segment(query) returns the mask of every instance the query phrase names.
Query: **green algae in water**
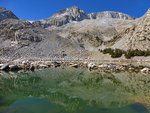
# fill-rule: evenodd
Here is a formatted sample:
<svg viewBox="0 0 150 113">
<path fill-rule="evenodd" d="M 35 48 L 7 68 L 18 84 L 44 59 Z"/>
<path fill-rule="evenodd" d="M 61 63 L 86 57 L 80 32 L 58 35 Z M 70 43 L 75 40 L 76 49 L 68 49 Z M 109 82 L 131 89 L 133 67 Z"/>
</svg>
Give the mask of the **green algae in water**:
<svg viewBox="0 0 150 113">
<path fill-rule="evenodd" d="M 143 75 L 135 73 L 108 73 L 96 71 L 92 71 L 90 72 L 86 70 L 82 69 L 64 68 L 66 69 L 59 68 L 54 69 L 47 69 L 39 71 L 29 72 L 17 72 L 1 73 L 0 78 L 0 111 L 3 113 L 149 113 L 146 107 L 140 102 L 136 103 L 130 100 L 130 97 L 137 96 L 149 96 L 148 87 L 149 89 L 149 79 L 147 74 Z M 141 88 L 144 84 L 144 90 Z"/>
</svg>

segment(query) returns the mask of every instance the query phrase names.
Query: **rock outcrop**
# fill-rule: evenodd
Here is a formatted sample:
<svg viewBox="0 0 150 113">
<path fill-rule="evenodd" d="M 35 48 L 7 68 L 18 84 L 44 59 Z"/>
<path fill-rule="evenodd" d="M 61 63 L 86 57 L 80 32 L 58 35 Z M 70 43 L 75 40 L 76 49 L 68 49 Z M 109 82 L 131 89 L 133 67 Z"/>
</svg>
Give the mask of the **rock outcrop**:
<svg viewBox="0 0 150 113">
<path fill-rule="evenodd" d="M 5 38 L 4 39 L 4 40 L 9 39 L 11 40 L 11 44 L 14 45 L 16 44 L 27 45 L 30 43 L 28 42 L 38 42 L 42 40 L 42 36 L 41 38 L 40 34 L 42 31 L 42 29 L 34 27 L 34 25 L 32 25 L 29 21 L 23 20 L 11 19 L 7 19 L 0 22 L 0 36 Z"/>
<path fill-rule="evenodd" d="M 124 49 L 128 50 L 129 49 L 134 49 L 145 50 L 150 49 L 150 9 L 148 9 L 148 10 L 144 16 L 136 20 L 135 20 L 134 24 L 130 24 L 133 25 L 122 32 L 119 34 L 121 34 L 120 37 L 121 37 L 119 41 L 115 42 L 114 46 L 112 47 L 117 48 Z M 121 46 L 117 46 L 121 44 L 122 44 Z"/>
<path fill-rule="evenodd" d="M 14 13 L 9 10 L 8 10 L 5 8 L 0 7 L 0 21 L 4 20 L 5 19 L 17 19 L 19 18 L 15 15 L 14 14 Z"/>
</svg>

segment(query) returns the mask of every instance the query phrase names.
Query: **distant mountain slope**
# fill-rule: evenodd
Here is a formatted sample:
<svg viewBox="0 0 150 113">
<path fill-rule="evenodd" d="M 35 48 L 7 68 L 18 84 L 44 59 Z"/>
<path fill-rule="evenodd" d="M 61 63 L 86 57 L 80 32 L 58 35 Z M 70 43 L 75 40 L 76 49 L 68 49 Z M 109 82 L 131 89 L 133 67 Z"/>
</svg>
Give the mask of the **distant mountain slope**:
<svg viewBox="0 0 150 113">
<path fill-rule="evenodd" d="M 67 8 L 60 11 L 55 14 L 51 17 L 46 19 L 35 21 L 32 23 L 38 26 L 42 26 L 46 28 L 46 27 L 53 26 L 61 26 L 71 22 L 74 21 L 78 22 L 86 19 L 95 19 L 110 18 L 114 19 L 115 18 L 125 20 L 134 20 L 135 18 L 129 15 L 118 12 L 107 11 L 103 12 L 94 13 L 88 14 L 82 10 L 77 7 L 78 6 L 72 6 L 74 7 Z"/>
<path fill-rule="evenodd" d="M 9 18 L 14 19 L 18 19 L 18 17 L 13 13 L 9 10 L 8 10 L 5 8 L 0 7 L 0 21 L 1 21 L 5 19 L 11 19 Z"/>
<path fill-rule="evenodd" d="M 60 58 L 64 57 L 61 55 L 66 54 L 67 57 L 74 58 L 70 56 L 72 55 L 75 57 L 76 57 L 75 53 L 79 54 L 80 50 L 85 51 L 80 47 L 78 43 L 74 43 L 70 40 L 62 38 L 63 37 L 58 36 L 56 31 L 50 31 L 41 27 L 37 27 L 30 23 L 29 21 L 25 20 L 9 19 L 7 19 L 0 22 L 0 58 L 12 59 L 25 58 L 38 58 L 36 59 L 43 58 L 50 58 L 48 59 L 56 58 Z"/>
<path fill-rule="evenodd" d="M 21 58 L 64 58 L 64 53 L 66 58 L 70 58 L 74 59 L 83 58 L 87 58 L 92 52 L 96 52 L 100 49 L 111 48 L 117 48 L 125 50 L 132 49 L 138 49 L 143 50 L 150 49 L 150 8 L 147 12 L 143 17 L 135 19 L 135 18 L 126 14 L 115 12 L 108 11 L 88 14 L 82 10 L 75 6 L 68 8 L 64 9 L 55 14 L 51 17 L 46 19 L 35 21 L 22 20 L 17 18 L 12 12 L 4 8 L 0 8 L 0 15 L 1 13 L 0 20 L 1 18 L 0 25 L 0 58 L 8 58 L 12 59 Z"/>
<path fill-rule="evenodd" d="M 100 12 L 88 14 L 89 18 L 91 19 L 95 19 L 108 18 L 114 18 L 126 20 L 133 20 L 136 18 L 129 15 L 123 13 L 110 11 L 103 11 L 105 12 Z"/>
</svg>

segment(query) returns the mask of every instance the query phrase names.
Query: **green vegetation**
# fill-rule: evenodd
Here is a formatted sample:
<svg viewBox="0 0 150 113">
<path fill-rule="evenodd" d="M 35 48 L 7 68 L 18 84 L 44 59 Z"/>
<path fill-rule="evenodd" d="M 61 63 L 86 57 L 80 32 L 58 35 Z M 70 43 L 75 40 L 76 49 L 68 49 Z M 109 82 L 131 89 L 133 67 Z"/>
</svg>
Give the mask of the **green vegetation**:
<svg viewBox="0 0 150 113">
<path fill-rule="evenodd" d="M 103 42 L 103 40 L 99 37 L 97 36 L 95 37 L 97 42 L 101 45 Z"/>
<path fill-rule="evenodd" d="M 89 35 L 88 37 L 89 43 L 93 45 L 94 47 L 98 47 L 98 46 L 102 45 L 103 41 L 104 40 L 100 37 L 98 36 L 94 36 L 90 35 L 92 36 Z"/>
<path fill-rule="evenodd" d="M 115 36 L 110 40 L 109 39 L 108 43 L 114 42 L 121 38 L 121 36 L 117 36 L 119 35 Z"/>
<path fill-rule="evenodd" d="M 117 49 L 105 48 L 107 49 L 105 49 L 102 51 L 100 51 L 104 53 L 102 54 L 106 54 L 109 53 L 110 54 L 112 58 L 117 58 L 121 57 L 124 52 L 123 50 Z"/>
<path fill-rule="evenodd" d="M 137 50 L 129 50 L 125 52 L 125 56 L 126 58 L 130 58 L 136 56 L 150 56 L 150 50 L 146 50 L 144 51 L 136 49 Z"/>
<path fill-rule="evenodd" d="M 130 59 L 131 57 L 138 56 L 150 56 L 150 50 L 139 50 L 137 49 L 133 50 L 129 50 L 125 51 L 120 49 L 115 49 L 107 48 L 103 50 L 100 50 L 100 52 L 102 52 L 104 54 L 110 54 L 112 58 L 118 58 L 122 56 L 124 54 L 127 59 Z"/>
<path fill-rule="evenodd" d="M 86 32 L 88 33 L 83 33 L 83 38 L 86 37 L 88 39 L 89 43 L 93 45 L 95 47 L 99 47 L 97 46 L 103 45 L 101 44 L 105 42 L 103 41 L 102 37 L 95 35 L 91 34 L 93 33 Z"/>
</svg>

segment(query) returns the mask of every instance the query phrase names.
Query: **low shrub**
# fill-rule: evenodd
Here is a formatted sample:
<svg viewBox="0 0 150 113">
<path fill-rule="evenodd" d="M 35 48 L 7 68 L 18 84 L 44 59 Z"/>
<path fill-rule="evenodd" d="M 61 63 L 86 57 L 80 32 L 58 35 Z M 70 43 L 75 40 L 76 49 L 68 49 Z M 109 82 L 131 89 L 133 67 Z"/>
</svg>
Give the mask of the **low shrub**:
<svg viewBox="0 0 150 113">
<path fill-rule="evenodd" d="M 110 54 L 112 58 L 119 58 L 120 57 L 124 54 L 127 59 L 130 59 L 131 57 L 138 56 L 150 56 L 150 50 L 139 50 L 137 49 L 133 50 L 129 50 L 125 51 L 120 49 L 115 49 L 107 48 L 103 50 L 98 50 L 104 54 Z"/>
</svg>

